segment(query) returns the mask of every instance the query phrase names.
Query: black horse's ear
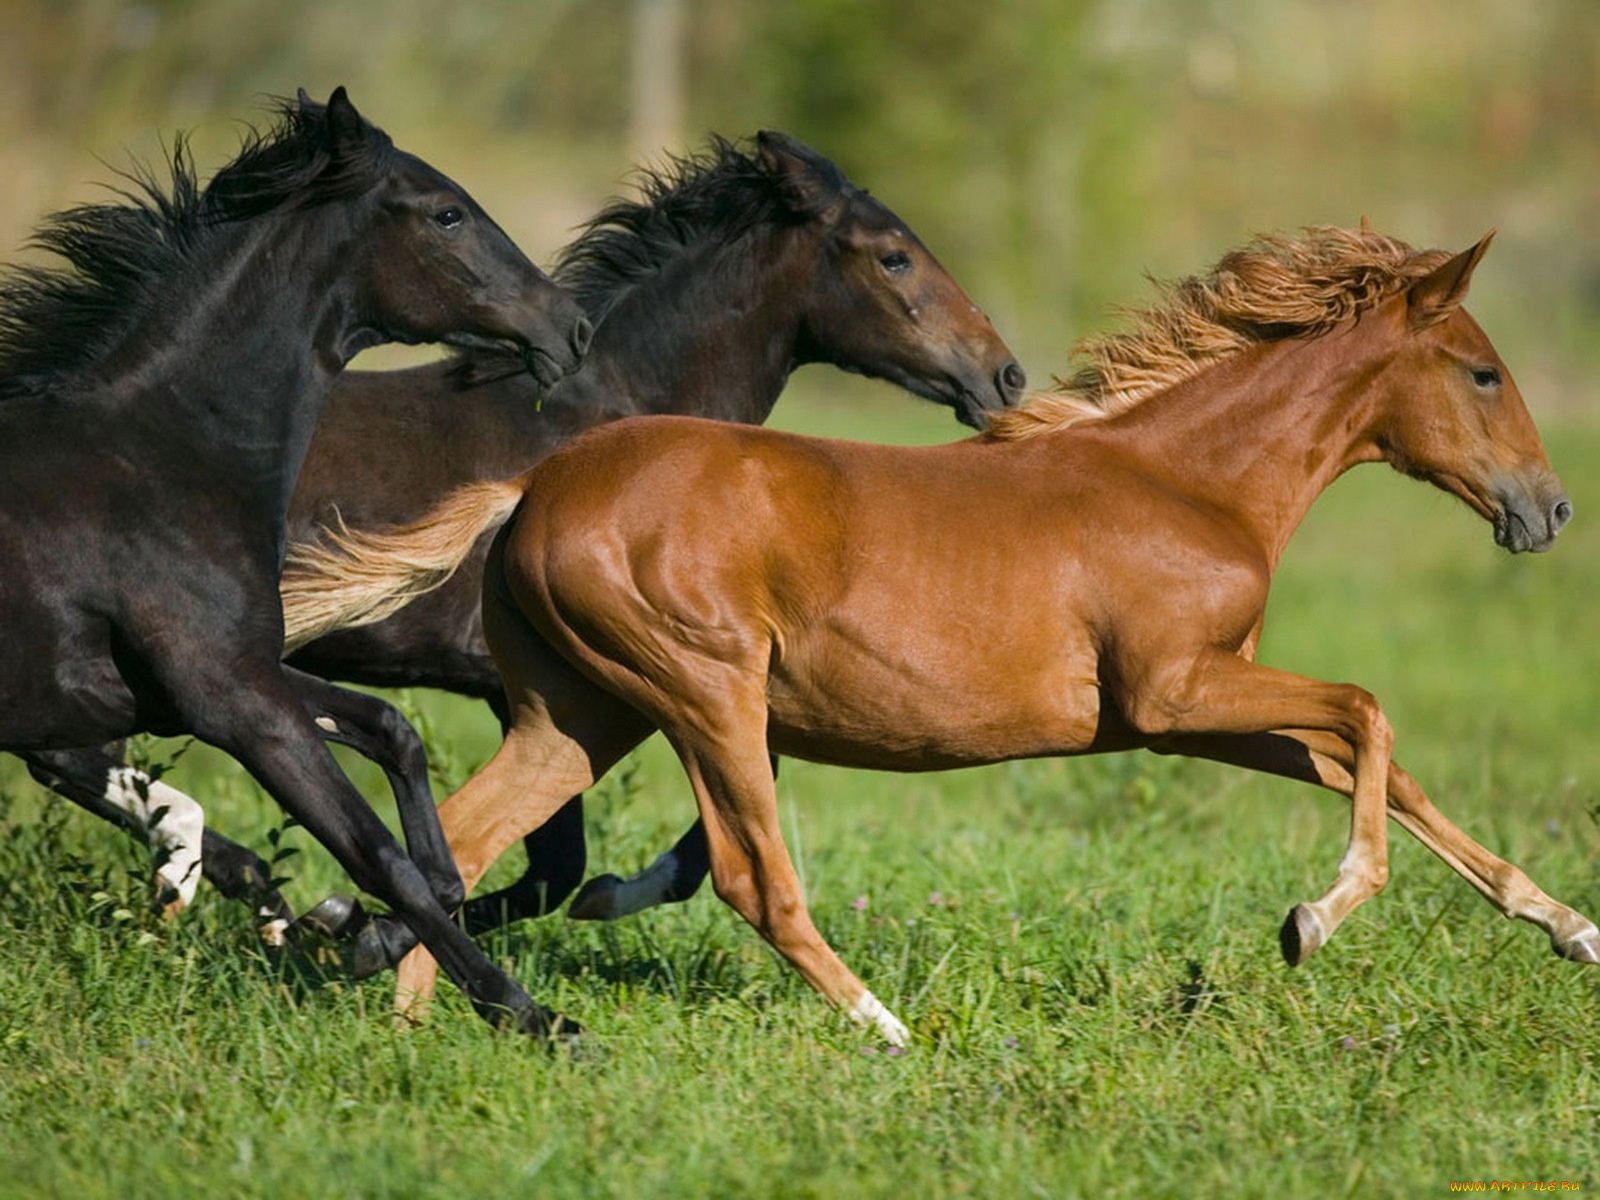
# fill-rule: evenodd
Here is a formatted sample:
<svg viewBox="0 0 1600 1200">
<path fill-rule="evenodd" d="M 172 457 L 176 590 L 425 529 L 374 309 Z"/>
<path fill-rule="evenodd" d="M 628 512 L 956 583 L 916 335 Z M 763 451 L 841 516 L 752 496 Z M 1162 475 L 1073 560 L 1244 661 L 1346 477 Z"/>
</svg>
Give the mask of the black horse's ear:
<svg viewBox="0 0 1600 1200">
<path fill-rule="evenodd" d="M 365 122 L 348 98 L 345 87 L 339 86 L 332 93 L 326 107 L 331 153 L 336 160 L 347 160 L 354 157 L 366 147 L 366 133 Z"/>
<path fill-rule="evenodd" d="M 314 103 L 305 88 L 301 87 L 297 89 L 297 101 L 302 114 L 308 113 L 314 106 Z"/>
<path fill-rule="evenodd" d="M 788 135 L 772 131 L 761 131 L 756 136 L 757 159 L 761 169 L 775 181 L 789 206 L 796 214 L 822 219 L 834 212 L 844 201 L 848 182 L 835 164 Z"/>
</svg>

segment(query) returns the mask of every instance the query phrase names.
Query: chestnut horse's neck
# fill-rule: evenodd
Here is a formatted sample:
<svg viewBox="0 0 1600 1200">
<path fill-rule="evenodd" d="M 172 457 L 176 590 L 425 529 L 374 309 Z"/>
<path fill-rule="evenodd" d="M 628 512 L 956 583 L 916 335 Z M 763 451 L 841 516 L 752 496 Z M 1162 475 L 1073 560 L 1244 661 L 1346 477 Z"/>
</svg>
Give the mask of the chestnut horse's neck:
<svg viewBox="0 0 1600 1200">
<path fill-rule="evenodd" d="M 1153 477 L 1227 512 L 1253 535 L 1275 567 L 1289 539 L 1317 497 L 1350 466 L 1384 458 L 1377 433 L 1385 406 L 1396 389 L 1385 376 L 1395 362 L 1396 324 L 1377 311 L 1362 320 L 1346 322 L 1321 337 L 1283 340 L 1256 345 L 1108 420 L 1104 432 L 1146 462 Z"/>
<path fill-rule="evenodd" d="M 784 230 L 761 227 L 729 243 L 708 243 L 688 250 L 663 267 L 660 276 L 616 302 L 596 332 L 583 369 L 552 391 L 546 405 L 594 413 L 593 423 L 630 415 L 674 413 L 752 424 L 765 422 L 798 360 L 797 349 L 816 251 L 806 240 L 817 235 L 815 226 Z"/>
</svg>

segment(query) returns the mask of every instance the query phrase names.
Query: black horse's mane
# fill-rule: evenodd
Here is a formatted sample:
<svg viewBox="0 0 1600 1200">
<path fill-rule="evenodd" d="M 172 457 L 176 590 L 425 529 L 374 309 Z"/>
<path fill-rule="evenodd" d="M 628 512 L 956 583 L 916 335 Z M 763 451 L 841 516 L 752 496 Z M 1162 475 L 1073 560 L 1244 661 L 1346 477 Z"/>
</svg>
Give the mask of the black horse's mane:
<svg viewBox="0 0 1600 1200">
<path fill-rule="evenodd" d="M 66 261 L 51 267 L 13 266 L 0 275 L 0 398 L 39 393 L 92 366 L 117 345 L 148 306 L 171 291 L 171 282 L 189 265 L 213 228 L 258 216 L 282 206 L 306 207 L 356 194 L 368 186 L 392 147 L 386 134 L 363 121 L 359 151 L 334 160 L 326 107 L 298 101 L 276 100 L 277 121 L 266 133 L 246 128 L 238 156 L 201 188 L 186 137 L 179 134 L 166 161 L 171 183 L 165 187 L 149 165 L 138 162 L 121 174 L 128 186 L 112 189 L 121 202 L 79 205 L 46 218 L 28 242 Z"/>
<path fill-rule="evenodd" d="M 650 277 L 682 252 L 711 240 L 728 242 L 755 226 L 796 220 L 777 183 L 745 149 L 715 134 L 700 154 L 669 158 L 664 166 L 636 172 L 639 200 L 615 199 L 584 225 L 582 234 L 562 252 L 551 276 L 573 295 L 597 326 L 631 286 Z"/>
</svg>

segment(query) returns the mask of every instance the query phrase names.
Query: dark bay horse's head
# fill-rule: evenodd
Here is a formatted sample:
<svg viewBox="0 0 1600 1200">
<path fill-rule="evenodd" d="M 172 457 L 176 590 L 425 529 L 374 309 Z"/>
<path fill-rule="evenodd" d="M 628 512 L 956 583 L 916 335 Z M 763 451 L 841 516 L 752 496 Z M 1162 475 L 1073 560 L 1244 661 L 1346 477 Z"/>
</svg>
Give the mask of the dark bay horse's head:
<svg viewBox="0 0 1600 1200">
<path fill-rule="evenodd" d="M 1422 477 L 1455 494 L 1492 524 L 1496 543 L 1514 552 L 1547 550 L 1573 513 L 1570 500 L 1549 463 L 1537 431 L 1508 369 L 1481 328 L 1462 306 L 1472 274 L 1494 236 L 1492 232 L 1473 247 L 1451 258 L 1414 283 L 1392 303 L 1391 319 L 1404 326 L 1394 360 L 1385 376 L 1393 400 L 1379 430 L 1379 443 L 1390 463 L 1407 473 Z"/>
<path fill-rule="evenodd" d="M 875 198 L 851 185 L 831 161 L 784 134 L 763 131 L 756 137 L 758 163 L 778 184 L 801 232 L 817 239 L 820 251 L 802 303 L 807 314 L 800 352 L 803 361 L 826 361 L 850 371 L 889 380 L 917 394 L 953 408 L 961 422 L 981 429 L 987 411 L 1017 404 L 1026 382 L 1025 373 L 986 317 L 902 220 Z"/>
<path fill-rule="evenodd" d="M 417 157 L 394 149 L 363 119 L 339 87 L 325 106 L 328 171 L 365 184 L 364 200 L 353 220 L 368 222 L 353 251 L 362 258 L 376 338 L 412 343 L 436 342 L 508 352 L 520 358 L 544 386 L 552 384 L 579 366 L 593 330 L 579 306 L 538 269 L 463 188 Z M 312 114 L 319 108 L 300 92 L 301 113 Z"/>
</svg>

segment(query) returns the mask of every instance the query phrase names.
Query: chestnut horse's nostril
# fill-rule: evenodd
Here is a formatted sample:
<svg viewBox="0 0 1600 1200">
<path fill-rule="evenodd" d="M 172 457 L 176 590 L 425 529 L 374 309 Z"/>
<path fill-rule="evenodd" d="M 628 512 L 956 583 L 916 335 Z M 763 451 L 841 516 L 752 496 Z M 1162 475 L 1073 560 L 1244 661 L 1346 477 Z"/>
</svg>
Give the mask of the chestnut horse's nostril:
<svg viewBox="0 0 1600 1200">
<path fill-rule="evenodd" d="M 1551 512 L 1550 521 L 1550 529 L 1552 535 L 1559 532 L 1571 519 L 1573 512 L 1572 503 L 1564 498 L 1555 504 Z"/>
<path fill-rule="evenodd" d="M 998 388 L 1008 402 L 1018 399 L 1027 382 L 1025 372 L 1017 362 L 1011 360 L 999 373 L 997 379 Z"/>
<path fill-rule="evenodd" d="M 570 344 L 575 354 L 582 356 L 587 352 L 593 338 L 594 328 L 591 322 L 585 317 L 580 316 L 571 333 Z"/>
</svg>

